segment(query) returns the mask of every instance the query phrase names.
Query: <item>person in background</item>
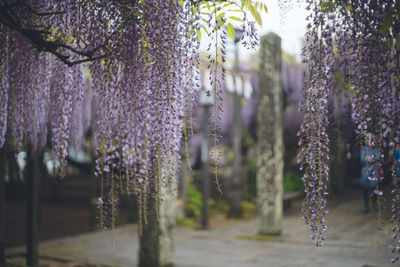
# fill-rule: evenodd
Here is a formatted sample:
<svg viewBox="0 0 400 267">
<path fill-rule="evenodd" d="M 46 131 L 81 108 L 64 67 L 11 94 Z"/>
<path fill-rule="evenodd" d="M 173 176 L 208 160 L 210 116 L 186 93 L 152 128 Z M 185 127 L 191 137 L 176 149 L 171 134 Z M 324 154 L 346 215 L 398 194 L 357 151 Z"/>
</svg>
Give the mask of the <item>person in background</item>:
<svg viewBox="0 0 400 267">
<path fill-rule="evenodd" d="M 380 158 L 380 153 L 379 149 L 375 147 L 375 141 L 374 136 L 370 133 L 368 133 L 366 139 L 366 144 L 361 149 L 361 155 L 360 155 L 362 166 L 360 183 L 364 190 L 363 194 L 364 202 L 364 208 L 363 212 L 367 214 L 370 210 L 369 205 L 369 198 L 372 193 L 373 196 L 373 206 L 376 212 L 378 208 L 377 205 L 377 196 L 373 192 L 377 185 L 378 179 L 378 168 L 377 164 Z"/>
<path fill-rule="evenodd" d="M 397 170 L 396 170 L 398 175 L 400 175 L 400 144 L 398 144 L 395 150 L 395 162 L 396 160 L 395 164 L 397 164 L 394 166 L 397 166 Z"/>
</svg>

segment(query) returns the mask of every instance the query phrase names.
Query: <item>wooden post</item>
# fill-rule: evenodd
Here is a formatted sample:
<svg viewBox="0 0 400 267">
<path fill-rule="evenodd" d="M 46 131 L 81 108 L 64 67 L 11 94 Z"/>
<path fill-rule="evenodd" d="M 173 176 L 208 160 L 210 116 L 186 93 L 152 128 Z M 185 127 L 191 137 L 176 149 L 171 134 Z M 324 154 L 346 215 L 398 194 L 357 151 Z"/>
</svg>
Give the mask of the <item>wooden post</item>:
<svg viewBox="0 0 400 267">
<path fill-rule="evenodd" d="M 233 123 L 232 150 L 234 155 L 233 166 L 233 170 L 230 185 L 229 195 L 230 201 L 229 200 L 230 208 L 228 215 L 230 217 L 242 217 L 242 208 L 241 206 L 242 198 L 242 148 L 241 144 L 242 132 L 241 103 L 242 99 L 242 95 L 239 91 L 236 79 L 238 76 L 237 72 L 234 78 L 233 76 L 235 91 L 233 94 Z M 237 51 L 238 49 L 236 45 L 236 65 L 237 63 L 238 59 Z"/>
<path fill-rule="evenodd" d="M 6 225 L 5 227 L 6 222 L 5 217 L 6 219 L 6 213 L 5 182 L 5 164 L 4 149 L 4 145 L 3 148 L 0 148 L 0 266 L 5 266 L 5 231 Z"/>
<path fill-rule="evenodd" d="M 232 176 L 230 180 L 229 201 L 230 209 L 228 215 L 230 217 L 241 217 L 243 212 L 241 206 L 243 198 L 242 159 L 242 146 L 241 142 L 242 138 L 242 119 L 241 115 L 242 105 L 241 103 L 243 94 L 243 85 L 240 92 L 238 87 L 237 80 L 239 77 L 239 70 L 238 66 L 239 62 L 239 43 L 241 39 L 243 32 L 241 29 L 235 29 L 235 37 L 234 41 L 235 45 L 235 59 L 233 77 L 234 92 L 233 95 L 233 125 L 232 129 L 233 133 L 232 138 L 232 150 L 234 155 Z"/>
<path fill-rule="evenodd" d="M 181 165 L 179 173 L 179 179 L 178 192 L 179 204 L 177 204 L 177 218 L 181 218 L 185 217 L 184 210 L 187 201 L 187 197 L 188 189 L 191 178 L 190 179 L 191 174 L 190 167 L 191 169 L 190 163 L 190 159 L 188 153 L 185 148 L 186 144 L 182 140 L 181 155 Z"/>
<path fill-rule="evenodd" d="M 283 190 L 283 151 L 282 128 L 282 97 L 281 74 L 281 38 L 272 32 L 261 38 L 260 79 L 260 93 L 257 114 L 257 137 L 258 141 L 257 150 L 258 159 L 257 180 L 257 190 L 260 221 L 259 234 L 281 234 L 282 222 L 283 204 L 282 200 Z"/>
<path fill-rule="evenodd" d="M 342 193 L 344 189 L 344 185 L 346 173 L 347 166 L 346 165 L 345 153 L 344 152 L 345 150 L 342 138 L 338 138 L 332 141 L 331 144 L 332 157 L 330 161 L 330 178 L 329 191 L 332 193 Z"/>
<path fill-rule="evenodd" d="M 39 234 L 39 220 L 40 212 L 39 208 L 40 198 L 40 176 L 38 168 L 37 155 L 38 152 L 34 151 L 31 145 L 27 145 L 27 162 L 25 176 L 26 182 L 27 198 L 26 206 L 27 204 L 27 215 L 26 219 L 27 231 L 26 256 L 26 261 L 28 266 L 34 266 L 38 265 Z"/>
<path fill-rule="evenodd" d="M 203 110 L 202 133 L 203 134 L 201 146 L 201 158 L 202 170 L 201 168 L 202 176 L 202 206 L 201 221 L 201 225 L 203 229 L 208 229 L 209 212 L 208 205 L 208 200 L 210 196 L 210 186 L 209 163 L 209 139 L 208 135 L 209 133 L 208 128 L 209 124 L 208 117 L 209 109 L 207 104 L 205 104 Z"/>
</svg>

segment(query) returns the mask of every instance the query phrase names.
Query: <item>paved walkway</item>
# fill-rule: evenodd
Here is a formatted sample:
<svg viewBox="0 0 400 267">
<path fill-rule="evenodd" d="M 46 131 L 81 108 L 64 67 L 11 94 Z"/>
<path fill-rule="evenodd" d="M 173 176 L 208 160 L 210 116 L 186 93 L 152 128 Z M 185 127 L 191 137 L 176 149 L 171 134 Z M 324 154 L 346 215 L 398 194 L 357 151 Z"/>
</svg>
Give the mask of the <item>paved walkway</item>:
<svg viewBox="0 0 400 267">
<path fill-rule="evenodd" d="M 329 227 L 325 246 L 318 248 L 314 247 L 309 237 L 308 228 L 304 224 L 298 212 L 300 203 L 296 202 L 291 212 L 284 217 L 283 236 L 267 238 L 263 240 L 244 239 L 239 236 L 253 236 L 257 231 L 257 220 L 243 221 L 234 221 L 207 231 L 178 227 L 174 228 L 175 254 L 175 263 L 177 267 L 224 266 L 236 267 L 281 266 L 359 266 L 367 267 L 378 266 L 393 266 L 390 262 L 391 252 L 389 246 L 391 242 L 390 224 L 386 223 L 381 231 L 377 231 L 376 213 L 362 214 L 362 202 L 360 197 L 344 203 L 338 203 L 331 206 L 327 221 Z M 60 259 L 93 264 L 102 264 L 115 267 L 135 266 L 137 259 L 138 244 L 137 229 L 136 225 L 127 225 L 118 228 L 114 233 L 114 238 L 110 232 L 95 232 L 41 243 L 40 250 L 40 255 Z M 15 253 L 18 249 L 9 252 Z"/>
</svg>

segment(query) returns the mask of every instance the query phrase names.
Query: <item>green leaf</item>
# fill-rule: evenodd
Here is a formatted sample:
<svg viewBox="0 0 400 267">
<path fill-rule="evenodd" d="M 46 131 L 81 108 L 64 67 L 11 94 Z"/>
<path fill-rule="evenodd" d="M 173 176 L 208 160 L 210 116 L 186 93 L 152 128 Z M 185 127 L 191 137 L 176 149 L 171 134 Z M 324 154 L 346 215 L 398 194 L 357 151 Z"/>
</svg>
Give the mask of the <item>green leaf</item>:
<svg viewBox="0 0 400 267">
<path fill-rule="evenodd" d="M 333 1 L 327 1 L 329 2 L 324 2 L 320 3 L 321 10 L 326 13 L 333 11 L 334 11 L 335 7 L 335 5 Z"/>
<path fill-rule="evenodd" d="M 219 8 L 217 7 L 209 14 L 214 14 L 218 12 L 219 10 Z"/>
<path fill-rule="evenodd" d="M 262 26 L 262 20 L 260 15 L 258 11 L 252 6 L 250 6 L 249 10 L 251 13 L 253 17 L 260 26 Z"/>
<path fill-rule="evenodd" d="M 246 7 L 250 12 L 254 19 L 255 15 L 255 10 L 253 6 L 249 6 L 248 8 L 246 5 Z"/>
<path fill-rule="evenodd" d="M 250 8 L 254 8 L 252 5 L 252 1 L 248 0 L 245 0 L 245 7 L 250 10 Z"/>
<path fill-rule="evenodd" d="M 202 27 L 207 34 L 208 36 L 209 33 L 207 29 L 203 24 Z"/>
<path fill-rule="evenodd" d="M 197 30 L 197 37 L 200 42 L 201 39 L 201 31 L 199 30 Z"/>
<path fill-rule="evenodd" d="M 226 14 L 223 12 L 221 12 L 216 18 L 216 20 L 218 20 Z"/>
<path fill-rule="evenodd" d="M 257 23 L 261 26 L 262 26 L 262 19 L 259 12 L 257 11 L 256 10 L 256 15 L 255 19 Z"/>
<path fill-rule="evenodd" d="M 210 13 L 210 5 L 207 1 L 206 3 L 205 1 L 204 6 L 206 6 L 206 7 Z"/>
<path fill-rule="evenodd" d="M 195 27 L 192 27 L 189 32 L 188 35 L 191 36 L 193 34 Z"/>
<path fill-rule="evenodd" d="M 194 21 L 190 22 L 187 26 L 186 24 L 186 29 L 190 27 L 192 27 Z"/>
<path fill-rule="evenodd" d="M 243 23 L 243 20 L 240 18 L 234 16 L 230 16 L 229 19 L 241 22 Z"/>
<path fill-rule="evenodd" d="M 223 27 L 224 23 L 225 25 L 226 19 L 222 18 L 220 22 L 218 23 L 220 28 Z"/>
<path fill-rule="evenodd" d="M 264 11 L 267 13 L 268 13 L 268 9 L 266 4 L 263 4 Z"/>
<path fill-rule="evenodd" d="M 227 32 L 229 37 L 233 40 L 235 40 L 234 33 L 235 35 L 235 30 L 232 24 L 230 23 L 228 23 L 227 26 Z"/>
</svg>

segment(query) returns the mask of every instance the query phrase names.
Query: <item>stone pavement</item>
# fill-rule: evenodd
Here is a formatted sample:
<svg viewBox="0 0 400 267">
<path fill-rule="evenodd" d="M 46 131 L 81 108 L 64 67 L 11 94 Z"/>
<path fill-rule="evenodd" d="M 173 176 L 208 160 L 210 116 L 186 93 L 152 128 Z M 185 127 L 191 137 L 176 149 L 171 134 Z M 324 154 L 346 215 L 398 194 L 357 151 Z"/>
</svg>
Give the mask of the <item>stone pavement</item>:
<svg viewBox="0 0 400 267">
<path fill-rule="evenodd" d="M 376 213 L 362 214 L 362 199 L 357 197 L 347 202 L 331 205 L 329 214 L 327 219 L 328 229 L 327 239 L 324 246 L 320 248 L 314 247 L 309 237 L 309 232 L 299 214 L 300 200 L 295 203 L 291 213 L 285 215 L 282 235 L 278 237 L 266 237 L 261 240 L 248 238 L 255 237 L 257 230 L 257 219 L 246 221 L 230 221 L 222 226 L 218 226 L 210 230 L 197 230 L 181 227 L 174 228 L 175 256 L 176 267 L 225 266 L 239 267 L 278 266 L 360 266 L 368 267 L 377 266 L 395 266 L 390 263 L 391 252 L 389 246 L 391 242 L 390 223 L 384 224 L 381 231 L 377 230 Z M 40 243 L 40 255 L 53 258 L 115 267 L 132 266 L 136 265 L 138 249 L 137 225 L 126 225 L 116 229 L 113 234 L 109 232 L 96 232 Z M 9 253 L 18 253 L 19 249 L 12 249 Z"/>
</svg>

